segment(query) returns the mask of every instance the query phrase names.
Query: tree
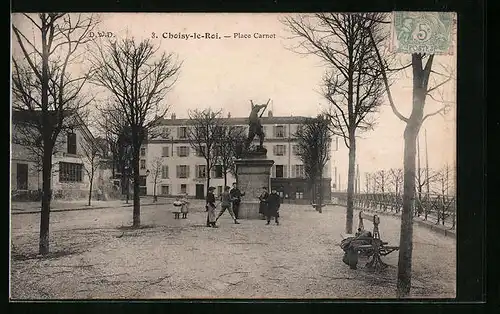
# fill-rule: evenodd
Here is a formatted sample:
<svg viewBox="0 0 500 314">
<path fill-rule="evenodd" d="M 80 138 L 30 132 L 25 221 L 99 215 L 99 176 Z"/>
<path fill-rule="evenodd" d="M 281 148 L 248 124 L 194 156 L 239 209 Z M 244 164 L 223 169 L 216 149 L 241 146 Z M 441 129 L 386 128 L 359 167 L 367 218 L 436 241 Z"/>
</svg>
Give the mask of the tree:
<svg viewBox="0 0 500 314">
<path fill-rule="evenodd" d="M 304 171 L 312 189 L 312 199 L 319 205 L 318 210 L 321 214 L 323 202 L 323 187 L 322 185 L 324 169 L 330 157 L 331 136 L 329 128 L 329 120 L 322 115 L 319 115 L 315 118 L 308 118 L 303 120 L 294 135 L 296 139 L 297 155 L 304 165 Z"/>
<path fill-rule="evenodd" d="M 153 201 L 156 202 L 157 200 L 157 193 L 156 195 L 158 181 L 162 172 L 163 161 L 162 157 L 154 157 L 150 163 L 151 172 L 150 175 L 152 176 L 153 184 Z"/>
<path fill-rule="evenodd" d="M 34 145 L 40 149 L 39 154 L 42 158 L 42 193 L 40 227 L 39 253 L 44 255 L 49 253 L 49 236 L 51 189 L 52 157 L 57 140 L 62 131 L 73 128 L 71 124 L 77 120 L 73 119 L 89 102 L 88 98 L 83 97 L 82 90 L 89 77 L 89 71 L 73 71 L 73 65 L 77 63 L 80 68 L 82 64 L 82 55 L 79 53 L 88 39 L 89 32 L 93 30 L 97 22 L 94 15 L 56 13 L 16 14 L 13 19 L 13 37 L 18 49 L 12 58 L 12 88 L 13 110 L 31 114 L 30 125 L 36 132 L 37 136 L 32 137 Z"/>
<path fill-rule="evenodd" d="M 121 135 L 127 127 L 127 122 L 124 116 L 118 113 L 113 111 L 114 106 L 109 103 L 104 102 L 104 104 L 96 106 L 96 113 L 93 119 L 93 125 L 95 125 L 97 133 L 105 139 L 109 147 L 112 157 L 112 177 L 116 178 L 116 172 L 121 170 L 123 168 L 124 158 L 123 154 L 121 154 L 119 139 Z"/>
<path fill-rule="evenodd" d="M 97 170 L 101 163 L 102 152 L 100 148 L 94 139 L 86 139 L 88 140 L 81 141 L 82 159 L 84 165 L 84 169 L 87 174 L 89 178 L 89 185 L 88 206 L 91 206 L 92 193 L 94 177 Z"/>
<path fill-rule="evenodd" d="M 216 112 L 209 109 L 200 110 L 196 109 L 188 113 L 190 121 L 190 125 L 187 129 L 187 138 L 190 145 L 196 152 L 197 155 L 205 160 L 206 170 L 206 177 L 207 191 L 210 186 L 211 172 L 212 169 L 217 162 L 217 155 L 215 149 L 219 142 L 220 142 L 218 138 L 222 125 L 221 116 L 221 111 Z"/>
<path fill-rule="evenodd" d="M 374 46 L 385 39 L 379 25 L 376 21 L 382 15 L 378 13 L 320 13 L 310 16 L 301 15 L 296 18 L 286 18 L 284 23 L 300 41 L 299 47 L 307 53 L 317 56 L 326 62 L 327 69 L 323 81 L 323 96 L 329 101 L 330 109 L 325 112 L 330 121 L 332 134 L 342 137 L 346 146 L 349 150 L 348 185 L 347 190 L 346 233 L 352 233 L 353 223 L 353 201 L 355 174 L 356 150 L 356 139 L 357 133 L 370 130 L 374 123 L 372 117 L 381 103 L 381 98 L 384 91 L 380 68 L 375 55 Z M 368 36 L 368 29 L 374 36 L 375 40 L 373 43 Z"/>
<path fill-rule="evenodd" d="M 417 151 L 416 147 L 417 137 L 420 129 L 425 120 L 433 116 L 446 113 L 449 106 L 449 102 L 441 102 L 442 107 L 430 113 L 425 114 L 426 97 L 434 98 L 433 94 L 442 86 L 451 80 L 452 75 L 445 75 L 433 69 L 434 55 L 422 53 L 411 53 L 411 66 L 413 78 L 413 85 L 412 106 L 410 116 L 405 116 L 398 110 L 392 97 L 387 71 L 388 65 L 388 61 L 383 58 L 379 48 L 380 42 L 378 42 L 376 35 L 370 30 L 368 34 L 375 48 L 377 59 L 380 65 L 381 73 L 389 102 L 392 110 L 396 117 L 406 124 L 403 136 L 404 138 L 404 165 L 403 202 L 401 220 L 400 245 L 398 267 L 397 294 L 399 298 L 408 296 L 411 288 L 411 280 L 413 239 L 413 202 L 415 195 L 416 159 Z M 429 86 L 431 75 L 441 77 L 433 86 Z M 380 19 L 378 23 L 384 23 Z"/>
<path fill-rule="evenodd" d="M 401 193 L 401 189 L 403 181 L 403 169 L 399 168 L 391 168 L 389 171 L 389 182 L 391 186 L 391 190 L 395 191 L 394 192 L 396 197 L 399 197 Z"/>
<path fill-rule="evenodd" d="M 237 157 L 237 146 L 241 143 L 243 143 L 246 138 L 244 128 L 236 126 L 228 125 L 222 125 L 219 129 L 219 133 L 218 140 L 216 146 L 217 163 L 221 165 L 224 178 L 224 186 L 227 186 L 227 177 L 228 173 L 236 174 L 236 166 L 234 161 Z"/>
<path fill-rule="evenodd" d="M 141 144 L 147 139 L 147 131 L 156 127 L 167 113 L 168 107 L 165 103 L 166 95 L 175 82 L 182 64 L 176 62 L 173 55 L 165 52 L 157 55 L 159 49 L 148 40 L 137 42 L 133 39 L 126 38 L 115 41 L 110 41 L 96 45 L 96 52 L 92 59 L 95 69 L 93 83 L 105 89 L 111 93 L 113 101 L 109 109 L 114 113 L 122 117 L 130 131 L 131 165 L 133 176 L 133 227 L 140 227 L 140 174 L 139 161 Z"/>
<path fill-rule="evenodd" d="M 389 172 L 388 172 L 384 170 L 380 170 L 376 172 L 375 172 L 373 176 L 374 181 L 375 185 L 375 191 L 381 193 L 381 194 L 385 194 L 387 190 L 389 182 Z"/>
</svg>

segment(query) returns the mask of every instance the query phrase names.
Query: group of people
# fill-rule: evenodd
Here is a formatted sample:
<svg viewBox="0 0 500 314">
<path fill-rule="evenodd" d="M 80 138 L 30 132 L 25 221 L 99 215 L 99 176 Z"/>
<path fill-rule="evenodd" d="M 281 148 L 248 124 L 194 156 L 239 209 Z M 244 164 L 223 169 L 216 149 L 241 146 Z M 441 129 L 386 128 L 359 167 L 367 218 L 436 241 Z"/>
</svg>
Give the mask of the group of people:
<svg viewBox="0 0 500 314">
<path fill-rule="evenodd" d="M 207 222 L 206 223 L 207 227 L 217 228 L 216 224 L 219 218 L 227 211 L 228 211 L 235 224 L 239 224 L 238 220 L 239 210 L 241 202 L 241 197 L 245 195 L 245 193 L 240 191 L 236 183 L 233 183 L 233 188 L 226 186 L 220 197 L 220 201 L 221 209 L 218 215 L 216 215 L 216 198 L 214 193 L 215 187 L 209 187 L 206 199 Z M 275 216 L 275 221 L 278 226 L 279 222 L 279 209 L 281 201 L 280 197 L 274 188 L 269 194 L 267 187 L 263 187 L 263 191 L 259 197 L 260 202 L 259 207 L 259 214 L 265 216 L 268 224 L 270 224 L 271 218 Z"/>
</svg>

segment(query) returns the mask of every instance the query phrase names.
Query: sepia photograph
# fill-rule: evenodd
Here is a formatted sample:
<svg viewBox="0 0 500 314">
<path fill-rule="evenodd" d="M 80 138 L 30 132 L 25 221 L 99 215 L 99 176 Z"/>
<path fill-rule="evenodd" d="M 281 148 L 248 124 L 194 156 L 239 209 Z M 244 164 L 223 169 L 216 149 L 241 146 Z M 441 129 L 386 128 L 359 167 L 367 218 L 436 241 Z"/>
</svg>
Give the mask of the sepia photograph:
<svg viewBox="0 0 500 314">
<path fill-rule="evenodd" d="M 9 294 L 12 301 L 49 300 L 316 299 L 450 299 L 456 298 L 457 272 L 456 157 L 457 15 L 452 12 L 397 11 L 393 12 L 249 13 L 11 13 L 10 184 L 10 243 Z"/>
</svg>

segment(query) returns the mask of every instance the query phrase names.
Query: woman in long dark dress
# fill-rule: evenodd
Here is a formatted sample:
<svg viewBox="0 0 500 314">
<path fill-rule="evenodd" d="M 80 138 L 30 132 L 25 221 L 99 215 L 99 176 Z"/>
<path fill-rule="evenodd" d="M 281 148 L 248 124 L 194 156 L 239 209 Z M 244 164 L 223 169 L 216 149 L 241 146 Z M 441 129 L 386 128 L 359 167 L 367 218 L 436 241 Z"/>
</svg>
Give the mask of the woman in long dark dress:
<svg viewBox="0 0 500 314">
<path fill-rule="evenodd" d="M 266 215 L 267 223 L 265 224 L 269 225 L 272 217 L 276 218 L 275 219 L 276 224 L 279 225 L 279 210 L 281 202 L 281 198 L 277 193 L 276 189 L 272 189 L 267 199 L 267 206 Z"/>
<path fill-rule="evenodd" d="M 264 220 L 267 210 L 267 200 L 269 196 L 268 189 L 267 187 L 262 187 L 263 190 L 260 196 L 259 197 L 260 202 L 259 207 L 259 215 L 260 213 Z"/>
</svg>

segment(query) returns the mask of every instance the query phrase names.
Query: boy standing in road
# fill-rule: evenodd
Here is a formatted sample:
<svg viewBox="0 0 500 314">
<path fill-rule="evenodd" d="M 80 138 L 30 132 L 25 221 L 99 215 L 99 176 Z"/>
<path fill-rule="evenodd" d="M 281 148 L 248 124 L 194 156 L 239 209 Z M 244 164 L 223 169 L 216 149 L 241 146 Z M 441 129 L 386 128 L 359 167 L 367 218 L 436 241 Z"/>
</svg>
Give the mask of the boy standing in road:
<svg viewBox="0 0 500 314">
<path fill-rule="evenodd" d="M 221 217 L 223 213 L 228 209 L 229 213 L 233 219 L 235 224 L 239 224 L 239 223 L 236 218 L 231 207 L 232 200 L 231 195 L 229 191 L 230 190 L 229 186 L 225 186 L 223 193 L 221 195 L 221 210 L 215 221 L 216 221 Z"/>
</svg>

